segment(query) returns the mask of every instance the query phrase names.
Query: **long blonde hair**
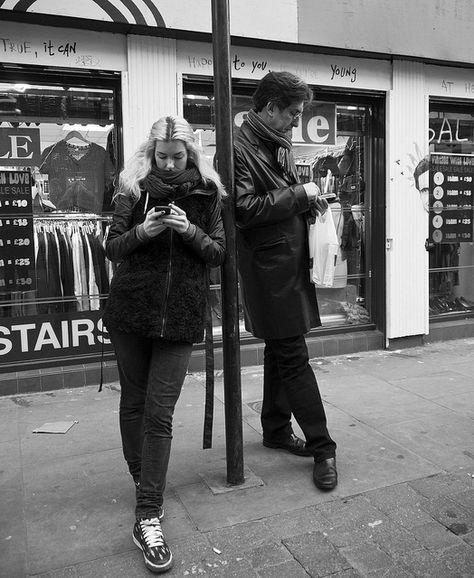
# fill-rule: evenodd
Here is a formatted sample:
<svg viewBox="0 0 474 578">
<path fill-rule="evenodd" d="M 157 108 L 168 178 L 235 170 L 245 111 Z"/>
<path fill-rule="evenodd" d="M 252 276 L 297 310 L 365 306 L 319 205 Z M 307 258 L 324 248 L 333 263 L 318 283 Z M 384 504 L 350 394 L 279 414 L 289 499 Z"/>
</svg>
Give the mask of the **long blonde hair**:
<svg viewBox="0 0 474 578">
<path fill-rule="evenodd" d="M 188 161 L 196 166 L 204 182 L 214 184 L 220 197 L 226 196 L 226 192 L 219 176 L 196 143 L 195 135 L 191 126 L 184 118 L 169 115 L 160 118 L 152 126 L 147 140 L 141 144 L 136 152 L 127 162 L 119 177 L 119 184 L 114 194 L 114 200 L 119 194 L 130 195 L 136 203 L 140 197 L 140 183 L 152 170 L 154 159 L 156 143 L 178 140 L 184 142 L 188 155 Z"/>
</svg>

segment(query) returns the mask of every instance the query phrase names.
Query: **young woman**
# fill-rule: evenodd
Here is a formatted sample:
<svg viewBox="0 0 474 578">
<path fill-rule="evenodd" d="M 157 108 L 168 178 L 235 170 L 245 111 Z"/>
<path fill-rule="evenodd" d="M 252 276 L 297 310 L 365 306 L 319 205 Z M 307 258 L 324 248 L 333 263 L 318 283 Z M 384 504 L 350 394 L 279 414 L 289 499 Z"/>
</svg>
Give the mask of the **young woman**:
<svg viewBox="0 0 474 578">
<path fill-rule="evenodd" d="M 106 246 L 107 258 L 120 263 L 113 278 L 103 318 L 116 353 L 121 387 L 120 412 L 120 426 L 124 456 L 136 486 L 136 522 L 133 529 L 133 542 L 142 550 L 146 566 L 153 572 L 164 572 L 172 567 L 172 555 L 165 541 L 160 522 L 164 515 L 163 498 L 171 446 L 173 413 L 184 381 L 193 344 L 203 340 L 208 282 L 207 266 L 220 266 L 224 260 L 225 240 L 221 212 L 221 202 L 224 192 L 219 176 L 198 149 L 191 126 L 182 118 L 167 115 L 154 123 L 147 141 L 142 144 L 121 173 L 115 199 L 116 207 Z"/>
</svg>

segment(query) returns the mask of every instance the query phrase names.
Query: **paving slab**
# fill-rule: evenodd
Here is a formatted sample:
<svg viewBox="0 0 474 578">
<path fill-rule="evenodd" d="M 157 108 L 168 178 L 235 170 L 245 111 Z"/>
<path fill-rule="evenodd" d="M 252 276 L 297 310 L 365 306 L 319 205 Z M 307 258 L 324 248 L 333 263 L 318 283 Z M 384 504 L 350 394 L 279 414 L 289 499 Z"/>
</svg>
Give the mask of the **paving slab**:
<svg viewBox="0 0 474 578">
<path fill-rule="evenodd" d="M 278 565 L 269 565 L 263 568 L 259 569 L 258 574 L 259 578 L 287 578 L 291 576 L 293 578 L 307 578 L 308 574 L 302 566 L 297 561 L 293 560 L 292 561 L 283 563 Z"/>
<path fill-rule="evenodd" d="M 341 548 L 340 552 L 344 556 L 351 566 L 364 575 L 373 572 L 383 576 L 386 570 L 391 569 L 394 565 L 394 560 L 376 545 L 367 542 L 356 545 Z"/>
<path fill-rule="evenodd" d="M 434 498 L 449 495 L 455 496 L 461 494 L 467 493 L 471 495 L 474 493 L 474 468 L 468 466 L 458 468 L 450 472 L 410 481 L 408 485 L 419 494 L 428 498 Z"/>
<path fill-rule="evenodd" d="M 22 578 L 26 575 L 27 569 L 27 560 L 28 554 L 26 524 L 23 509 L 22 489 L 20 476 L 10 476 L 8 487 L 2 486 L 0 489 L 1 518 L 0 529 L 0 576 L 2 576 L 2 568 L 8 569 L 8 578 Z"/>
<path fill-rule="evenodd" d="M 352 565 L 344 554 L 344 550 L 335 548 L 327 538 L 320 532 L 311 532 L 296 537 L 285 539 L 283 542 L 293 556 L 304 568 L 310 576 L 325 576 L 346 570 L 351 569 Z"/>
<path fill-rule="evenodd" d="M 474 386 L 472 386 L 470 391 L 462 392 L 454 396 L 450 393 L 446 393 L 445 395 L 436 398 L 436 402 L 440 405 L 451 410 L 457 414 L 474 420 Z"/>
<path fill-rule="evenodd" d="M 455 374 L 459 374 L 464 375 L 469 382 L 473 377 L 472 366 L 472 359 L 465 359 L 462 357 L 455 357 L 451 363 L 448 361 L 442 364 L 444 367 Z M 471 357 L 471 355 L 466 355 L 467 358 Z M 474 342 L 470 345 L 474 347 Z"/>
<path fill-rule="evenodd" d="M 424 417 L 432 417 L 441 416 L 445 413 L 446 409 L 422 397 L 400 388 L 381 378 L 369 375 L 361 374 L 353 376 L 352 384 L 353 388 L 348 393 L 346 384 L 326 386 L 323 380 L 321 386 L 323 398 L 333 405 L 356 417 L 362 422 L 375 428 L 392 424 L 396 424 Z"/>
<path fill-rule="evenodd" d="M 413 506 L 419 506 L 423 496 L 410 484 L 406 483 L 398 484 L 379 488 L 363 495 L 369 502 L 383 512 L 387 514 L 397 510 L 402 507 Z M 422 480 L 429 479 L 433 479 L 437 476 L 431 476 Z"/>
<path fill-rule="evenodd" d="M 366 529 L 364 537 L 374 543 L 393 558 L 397 554 L 415 551 L 423 549 L 423 545 L 417 538 L 417 533 L 412 529 L 408 530 L 390 520 L 387 521 L 383 520 L 381 524 L 372 526 Z"/>
<path fill-rule="evenodd" d="M 437 551 L 440 549 L 457 545 L 461 542 L 458 537 L 450 531 L 441 523 L 433 521 L 414 528 L 412 532 L 420 544 L 427 549 Z"/>
<path fill-rule="evenodd" d="M 456 371 L 444 369 L 441 371 L 427 371 L 423 376 L 409 377 L 401 379 L 391 379 L 390 383 L 395 386 L 413 393 L 430 400 L 437 400 L 448 396 L 452 397 L 456 397 L 460 394 L 472 393 L 474 389 L 474 377 L 472 374 L 468 377 Z"/>
<path fill-rule="evenodd" d="M 19 439 L 18 415 L 19 407 L 8 397 L 2 399 L 0 396 L 0 443 L 3 443 Z"/>
<path fill-rule="evenodd" d="M 439 555 L 443 560 L 447 566 L 453 573 L 466 578 L 471 578 L 473 574 L 474 564 L 474 550 L 465 544 L 459 544 L 442 551 Z"/>
<path fill-rule="evenodd" d="M 464 575 L 455 570 L 450 568 L 443 559 L 432 552 L 427 550 L 418 550 L 405 553 L 397 558 L 399 563 L 411 575 L 416 577 L 431 578 L 460 578 Z"/>
<path fill-rule="evenodd" d="M 453 533 L 457 535 L 462 535 L 474 530 L 474 512 L 469 508 L 465 508 L 447 496 L 443 496 L 435 498 L 424 500 L 422 504 L 423 509 L 429 513 L 433 519 L 435 519 Z"/>
<path fill-rule="evenodd" d="M 103 395 L 96 392 L 96 388 L 89 387 L 80 389 L 43 394 L 24 395 L 24 404 L 17 409 L 17 423 L 21 438 L 22 455 L 28 468 L 32 469 L 46 461 L 92 453 L 112 448 L 116 449 L 121 448 L 120 436 L 118 429 L 118 393 L 104 390 Z M 53 434 L 33 433 L 33 430 L 47 422 L 67 421 L 74 420 L 78 422 L 65 434 Z"/>
<path fill-rule="evenodd" d="M 120 457 L 116 451 L 63 458 L 41 466 L 37 464 L 25 481 L 25 512 L 28 538 L 29 562 L 29 571 L 33 574 L 46 571 L 52 563 L 57 567 L 80 563 L 86 560 L 119 553 L 130 546 L 129 529 L 133 521 L 132 515 L 133 511 L 129 485 L 125 483 L 125 475 L 117 475 Z"/>
<path fill-rule="evenodd" d="M 271 516 L 265 518 L 264 523 L 265 531 L 269 531 L 273 539 L 277 541 L 307 533 L 317 531 L 326 531 L 328 524 L 328 520 L 319 509 L 318 506 L 309 506 L 288 512 L 284 512 Z"/>
<path fill-rule="evenodd" d="M 452 470 L 471 463 L 474 470 L 474 461 L 469 454 L 473 452 L 474 426 L 474 421 L 450 410 L 442 413 L 437 411 L 431 415 L 420 416 L 404 422 L 388 424 L 379 426 L 380 431 L 402 446 L 418 455 L 422 456 L 436 467 L 443 470 Z"/>
</svg>

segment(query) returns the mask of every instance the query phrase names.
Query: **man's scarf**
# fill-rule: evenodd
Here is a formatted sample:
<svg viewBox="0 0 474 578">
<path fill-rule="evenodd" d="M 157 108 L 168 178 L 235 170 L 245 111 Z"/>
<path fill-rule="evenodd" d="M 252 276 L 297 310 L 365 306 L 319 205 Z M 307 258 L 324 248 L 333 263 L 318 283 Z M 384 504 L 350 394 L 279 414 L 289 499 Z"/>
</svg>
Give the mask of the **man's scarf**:
<svg viewBox="0 0 474 578">
<path fill-rule="evenodd" d="M 276 144 L 276 156 L 278 165 L 281 167 L 287 178 L 297 183 L 298 180 L 295 163 L 291 153 L 292 143 L 291 139 L 284 133 L 275 130 L 266 124 L 258 114 L 252 109 L 247 114 L 246 120 L 254 133 L 262 140 L 272 142 Z"/>
</svg>

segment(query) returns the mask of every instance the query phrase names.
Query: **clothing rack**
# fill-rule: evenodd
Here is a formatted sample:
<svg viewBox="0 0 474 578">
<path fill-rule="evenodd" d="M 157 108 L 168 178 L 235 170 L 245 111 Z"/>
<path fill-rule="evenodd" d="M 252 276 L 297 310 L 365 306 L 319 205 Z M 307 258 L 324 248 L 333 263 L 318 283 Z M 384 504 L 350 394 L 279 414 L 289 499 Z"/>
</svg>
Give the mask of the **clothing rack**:
<svg viewBox="0 0 474 578">
<path fill-rule="evenodd" d="M 86 220 L 101 221 L 112 221 L 112 215 L 99 215 L 95 213 L 63 212 L 62 213 L 56 212 L 53 213 L 46 213 L 39 215 L 33 215 L 35 221 L 41 220 L 54 221 L 60 221 L 64 222 L 73 221 L 82 221 Z"/>
<path fill-rule="evenodd" d="M 104 230 L 103 226 L 104 219 L 94 214 L 79 213 L 65 219 L 61 216 L 43 215 L 34 219 L 35 250 L 35 261 L 38 291 L 37 295 L 43 302 L 45 298 L 53 301 L 48 305 L 43 304 L 40 308 L 42 313 L 52 313 L 60 311 L 83 311 L 100 309 L 103 298 L 108 293 L 109 285 L 113 273 L 111 263 L 105 258 L 104 243 L 109 225 Z M 76 299 L 71 301 L 71 296 Z"/>
</svg>

